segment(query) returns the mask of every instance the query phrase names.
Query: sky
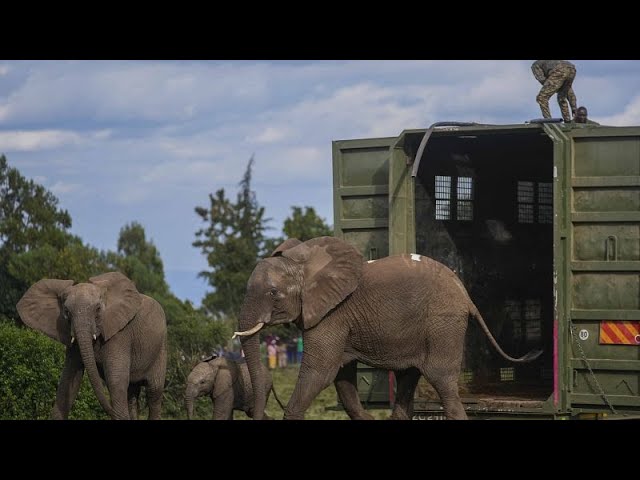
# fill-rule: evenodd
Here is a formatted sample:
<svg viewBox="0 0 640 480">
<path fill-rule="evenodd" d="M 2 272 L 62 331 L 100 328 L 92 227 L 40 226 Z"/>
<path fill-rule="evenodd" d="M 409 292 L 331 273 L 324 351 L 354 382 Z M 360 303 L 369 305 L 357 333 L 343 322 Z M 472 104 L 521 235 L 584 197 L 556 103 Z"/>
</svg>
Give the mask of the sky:
<svg viewBox="0 0 640 480">
<path fill-rule="evenodd" d="M 188 61 L 151 60 L 147 61 L 30 61 L 0 61 L 0 154 L 6 155 L 9 165 L 51 191 L 72 217 L 72 231 L 86 243 L 103 250 L 116 250 L 121 227 L 138 221 L 161 254 L 169 287 L 178 297 L 198 305 L 210 287 L 196 275 L 208 267 L 205 257 L 192 244 L 196 231 L 204 225 L 193 209 L 197 206 L 209 207 L 208 195 L 222 188 L 233 201 L 251 155 L 255 158 L 252 186 L 270 221 L 268 236 L 281 236 L 283 222 L 291 213 L 291 206 L 313 207 L 329 226 L 333 224 L 332 177 L 332 140 L 396 136 L 406 129 L 425 128 L 437 121 L 468 121 L 497 124 L 523 123 L 542 116 L 535 99 L 540 87 L 530 71 L 531 60 L 440 60 Z M 578 60 L 574 89 L 580 105 L 586 105 L 591 119 L 606 125 L 640 125 L 640 61 L 610 60 Z M 562 116 L 554 96 L 549 103 L 553 117 Z"/>
</svg>

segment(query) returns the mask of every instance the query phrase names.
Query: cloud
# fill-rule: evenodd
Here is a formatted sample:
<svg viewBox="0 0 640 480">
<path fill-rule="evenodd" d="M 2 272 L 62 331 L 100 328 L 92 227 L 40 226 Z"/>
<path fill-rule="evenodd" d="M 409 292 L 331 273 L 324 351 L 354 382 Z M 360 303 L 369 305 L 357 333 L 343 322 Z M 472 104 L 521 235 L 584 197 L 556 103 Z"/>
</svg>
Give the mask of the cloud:
<svg viewBox="0 0 640 480">
<path fill-rule="evenodd" d="M 107 140 L 111 138 L 113 134 L 113 130 L 111 129 L 103 129 L 93 132 L 91 135 L 91 137 L 97 140 Z"/>
<path fill-rule="evenodd" d="M 261 66 L 214 62 L 130 61 L 85 61 L 51 62 L 36 61 L 18 65 L 26 72 L 26 80 L 6 97 L 0 113 L 0 122 L 18 124 L 71 122 L 79 127 L 126 121 L 141 125 L 150 123 L 165 124 L 176 121 L 188 121 L 197 116 L 260 103 L 268 94 L 265 72 L 269 69 L 266 65 Z"/>
<path fill-rule="evenodd" d="M 604 125 L 621 126 L 640 125 L 640 95 L 633 98 L 621 113 L 603 117 L 599 117 L 593 116 L 591 108 L 589 111 L 592 118 L 593 119 Z"/>
<path fill-rule="evenodd" d="M 190 185 L 199 184 L 216 185 L 232 181 L 237 183 L 240 178 L 234 175 L 235 168 L 231 168 L 222 161 L 183 161 L 177 160 L 175 161 L 162 162 L 152 166 L 142 175 L 141 180 L 145 183 L 152 185 L 161 185 L 165 186 L 176 185 Z"/>
<path fill-rule="evenodd" d="M 326 154 L 331 148 L 320 148 L 312 146 L 299 146 L 297 147 L 283 147 L 264 152 L 256 157 L 255 172 L 255 181 L 260 184 L 267 185 L 286 185 L 292 182 L 305 182 L 316 183 L 323 174 L 327 173 L 330 169 L 327 164 L 332 161 Z M 289 196 L 285 190 L 280 197 L 284 200 Z"/>
<path fill-rule="evenodd" d="M 67 183 L 62 181 L 58 181 L 49 187 L 48 188 L 52 193 L 58 196 L 80 190 L 82 187 L 82 185 L 75 183 Z"/>
<path fill-rule="evenodd" d="M 6 75 L 11 71 L 11 67 L 7 65 L 4 65 L 0 64 L 0 76 L 2 76 Z"/>
<path fill-rule="evenodd" d="M 247 141 L 254 143 L 272 143 L 280 141 L 286 139 L 290 131 L 290 129 L 286 127 L 279 127 L 268 126 L 264 130 L 253 137 L 248 137 Z"/>
<path fill-rule="evenodd" d="M 0 151 L 7 152 L 48 150 L 70 145 L 75 145 L 79 144 L 81 140 L 81 136 L 74 132 L 61 130 L 42 130 L 38 131 L 0 131 Z"/>
</svg>

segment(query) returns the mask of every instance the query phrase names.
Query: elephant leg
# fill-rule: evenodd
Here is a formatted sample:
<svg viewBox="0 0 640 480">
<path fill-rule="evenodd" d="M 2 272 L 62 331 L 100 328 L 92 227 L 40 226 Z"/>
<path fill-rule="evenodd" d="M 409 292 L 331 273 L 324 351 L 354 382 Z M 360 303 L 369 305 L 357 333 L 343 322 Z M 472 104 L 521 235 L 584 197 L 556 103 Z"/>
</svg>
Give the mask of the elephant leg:
<svg viewBox="0 0 640 480">
<path fill-rule="evenodd" d="M 79 391 L 84 370 L 84 366 L 78 348 L 76 346 L 67 348 L 64 366 L 60 382 L 57 389 L 56 400 L 51 413 L 51 419 L 67 419 L 71 408 L 76 398 Z"/>
<path fill-rule="evenodd" d="M 146 391 L 147 401 L 149 408 L 148 420 L 159 420 L 161 417 L 161 410 L 164 388 L 166 372 L 166 352 L 163 351 L 155 363 L 148 376 L 147 380 Z"/>
<path fill-rule="evenodd" d="M 128 392 L 128 406 L 129 416 L 131 420 L 138 420 L 139 402 L 139 396 L 141 388 L 140 384 L 129 385 Z"/>
<path fill-rule="evenodd" d="M 372 420 L 375 418 L 365 410 L 361 404 L 357 388 L 357 361 L 354 360 L 340 368 L 334 381 L 335 388 L 339 398 L 348 416 L 353 420 Z"/>
<path fill-rule="evenodd" d="M 421 375 L 420 371 L 416 368 L 407 368 L 409 369 L 394 371 L 397 384 L 397 390 L 394 407 L 392 412 L 391 419 L 396 420 L 411 420 L 413 413 L 413 405 L 415 390 Z"/>
<path fill-rule="evenodd" d="M 149 408 L 149 413 L 148 420 L 159 420 L 161 417 L 161 409 L 163 394 L 163 389 L 164 385 L 152 384 L 147 384 L 146 391 L 147 401 Z"/>
<path fill-rule="evenodd" d="M 304 414 L 318 394 L 332 383 L 338 373 L 339 365 L 337 364 L 331 367 L 312 365 L 312 360 L 319 358 L 306 354 L 303 357 L 303 361 L 295 387 L 291 397 L 286 407 L 284 415 L 284 420 L 304 420 Z"/>
<path fill-rule="evenodd" d="M 427 375 L 425 375 L 439 395 L 443 405 L 444 413 L 447 419 L 456 420 L 467 420 L 468 418 L 463 405 L 459 396 L 458 382 L 459 376 L 459 371 L 455 373 L 437 374 L 431 378 Z"/>
<path fill-rule="evenodd" d="M 460 398 L 458 383 L 462 359 L 462 348 L 460 348 L 460 355 L 450 352 L 456 348 L 444 343 L 441 345 L 434 345 L 431 351 L 425 366 L 421 371 L 427 380 L 437 392 L 443 405 L 444 413 L 447 419 L 457 419 L 466 420 L 467 416 Z"/>
<path fill-rule="evenodd" d="M 305 345 L 297 381 L 289 401 L 285 409 L 284 419 L 303 419 L 306 411 L 320 392 L 327 387 L 334 381 L 343 361 L 347 332 L 336 331 L 334 323 L 323 321 L 311 330 L 305 332 L 303 337 Z"/>
<path fill-rule="evenodd" d="M 253 411 L 252 409 L 248 409 L 244 411 L 246 412 L 245 413 L 249 418 L 253 419 Z M 263 420 L 274 420 L 274 418 L 269 416 L 266 411 L 263 414 Z"/>
<path fill-rule="evenodd" d="M 111 400 L 113 411 L 113 419 L 118 420 L 129 420 L 129 395 L 128 395 L 130 379 L 130 360 L 127 355 L 120 353 L 119 355 L 110 357 L 111 362 L 104 368 L 105 377 Z"/>
<path fill-rule="evenodd" d="M 223 392 L 214 399 L 213 420 L 233 420 L 233 409 L 234 399 L 233 390 L 229 389 L 229 390 Z"/>
</svg>

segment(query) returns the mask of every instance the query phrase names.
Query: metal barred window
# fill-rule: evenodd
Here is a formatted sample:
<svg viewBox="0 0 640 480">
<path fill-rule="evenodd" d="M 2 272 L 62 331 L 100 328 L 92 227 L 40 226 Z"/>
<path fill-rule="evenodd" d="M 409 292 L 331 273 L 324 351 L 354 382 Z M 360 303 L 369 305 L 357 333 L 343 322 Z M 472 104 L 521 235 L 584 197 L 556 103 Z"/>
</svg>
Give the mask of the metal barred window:
<svg viewBox="0 0 640 480">
<path fill-rule="evenodd" d="M 435 220 L 449 220 L 454 219 L 464 221 L 469 221 L 473 220 L 473 177 L 463 177 L 439 176 L 435 176 Z M 455 209 L 455 214 L 452 210 L 453 206 Z M 451 201 L 455 198 L 455 202 Z"/>
<path fill-rule="evenodd" d="M 473 197 L 472 198 L 473 190 L 473 179 L 470 177 L 458 177 L 457 182 L 457 220 L 469 221 L 473 220 L 473 207 L 472 203 Z"/>
<path fill-rule="evenodd" d="M 450 220 L 451 179 L 451 176 L 435 176 L 435 191 L 436 207 L 435 218 L 438 220 Z"/>
<path fill-rule="evenodd" d="M 534 182 L 524 181 L 518 181 L 518 188 L 517 192 L 518 204 L 518 223 L 534 223 Z"/>
<path fill-rule="evenodd" d="M 552 183 L 548 182 L 518 181 L 517 186 L 518 218 L 518 223 L 536 223 L 549 224 L 553 223 L 553 192 Z"/>
<path fill-rule="evenodd" d="M 549 224 L 553 223 L 553 194 L 552 183 L 540 182 L 538 185 L 538 222 L 541 223 Z"/>
<path fill-rule="evenodd" d="M 507 300 L 504 307 L 507 318 L 512 322 L 513 334 L 514 341 L 523 341 L 527 343 L 535 343 L 540 341 L 541 337 L 541 299 L 527 299 L 523 301 L 517 300 Z"/>
</svg>

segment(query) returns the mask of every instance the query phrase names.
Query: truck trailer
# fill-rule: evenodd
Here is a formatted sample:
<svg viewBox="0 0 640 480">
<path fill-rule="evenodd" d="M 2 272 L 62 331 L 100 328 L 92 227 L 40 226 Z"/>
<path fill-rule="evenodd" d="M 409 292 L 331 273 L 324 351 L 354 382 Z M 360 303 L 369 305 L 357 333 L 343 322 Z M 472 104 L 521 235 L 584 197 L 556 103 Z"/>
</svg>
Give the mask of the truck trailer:
<svg viewBox="0 0 640 480">
<path fill-rule="evenodd" d="M 640 127 L 614 127 L 541 120 L 507 126 L 443 121 L 425 129 L 405 130 L 395 137 L 333 140 L 334 222 L 335 235 L 357 246 L 367 261 L 400 253 L 417 253 L 437 260 L 457 272 L 500 346 L 515 358 L 536 347 L 544 353 L 531 364 L 513 364 L 499 356 L 475 322 L 469 321 L 459 395 L 470 418 L 627 418 L 640 415 Z M 359 395 L 366 407 L 391 407 L 394 399 L 394 374 L 359 364 Z M 414 401 L 414 419 L 444 419 L 437 394 L 421 379 Z"/>
</svg>

